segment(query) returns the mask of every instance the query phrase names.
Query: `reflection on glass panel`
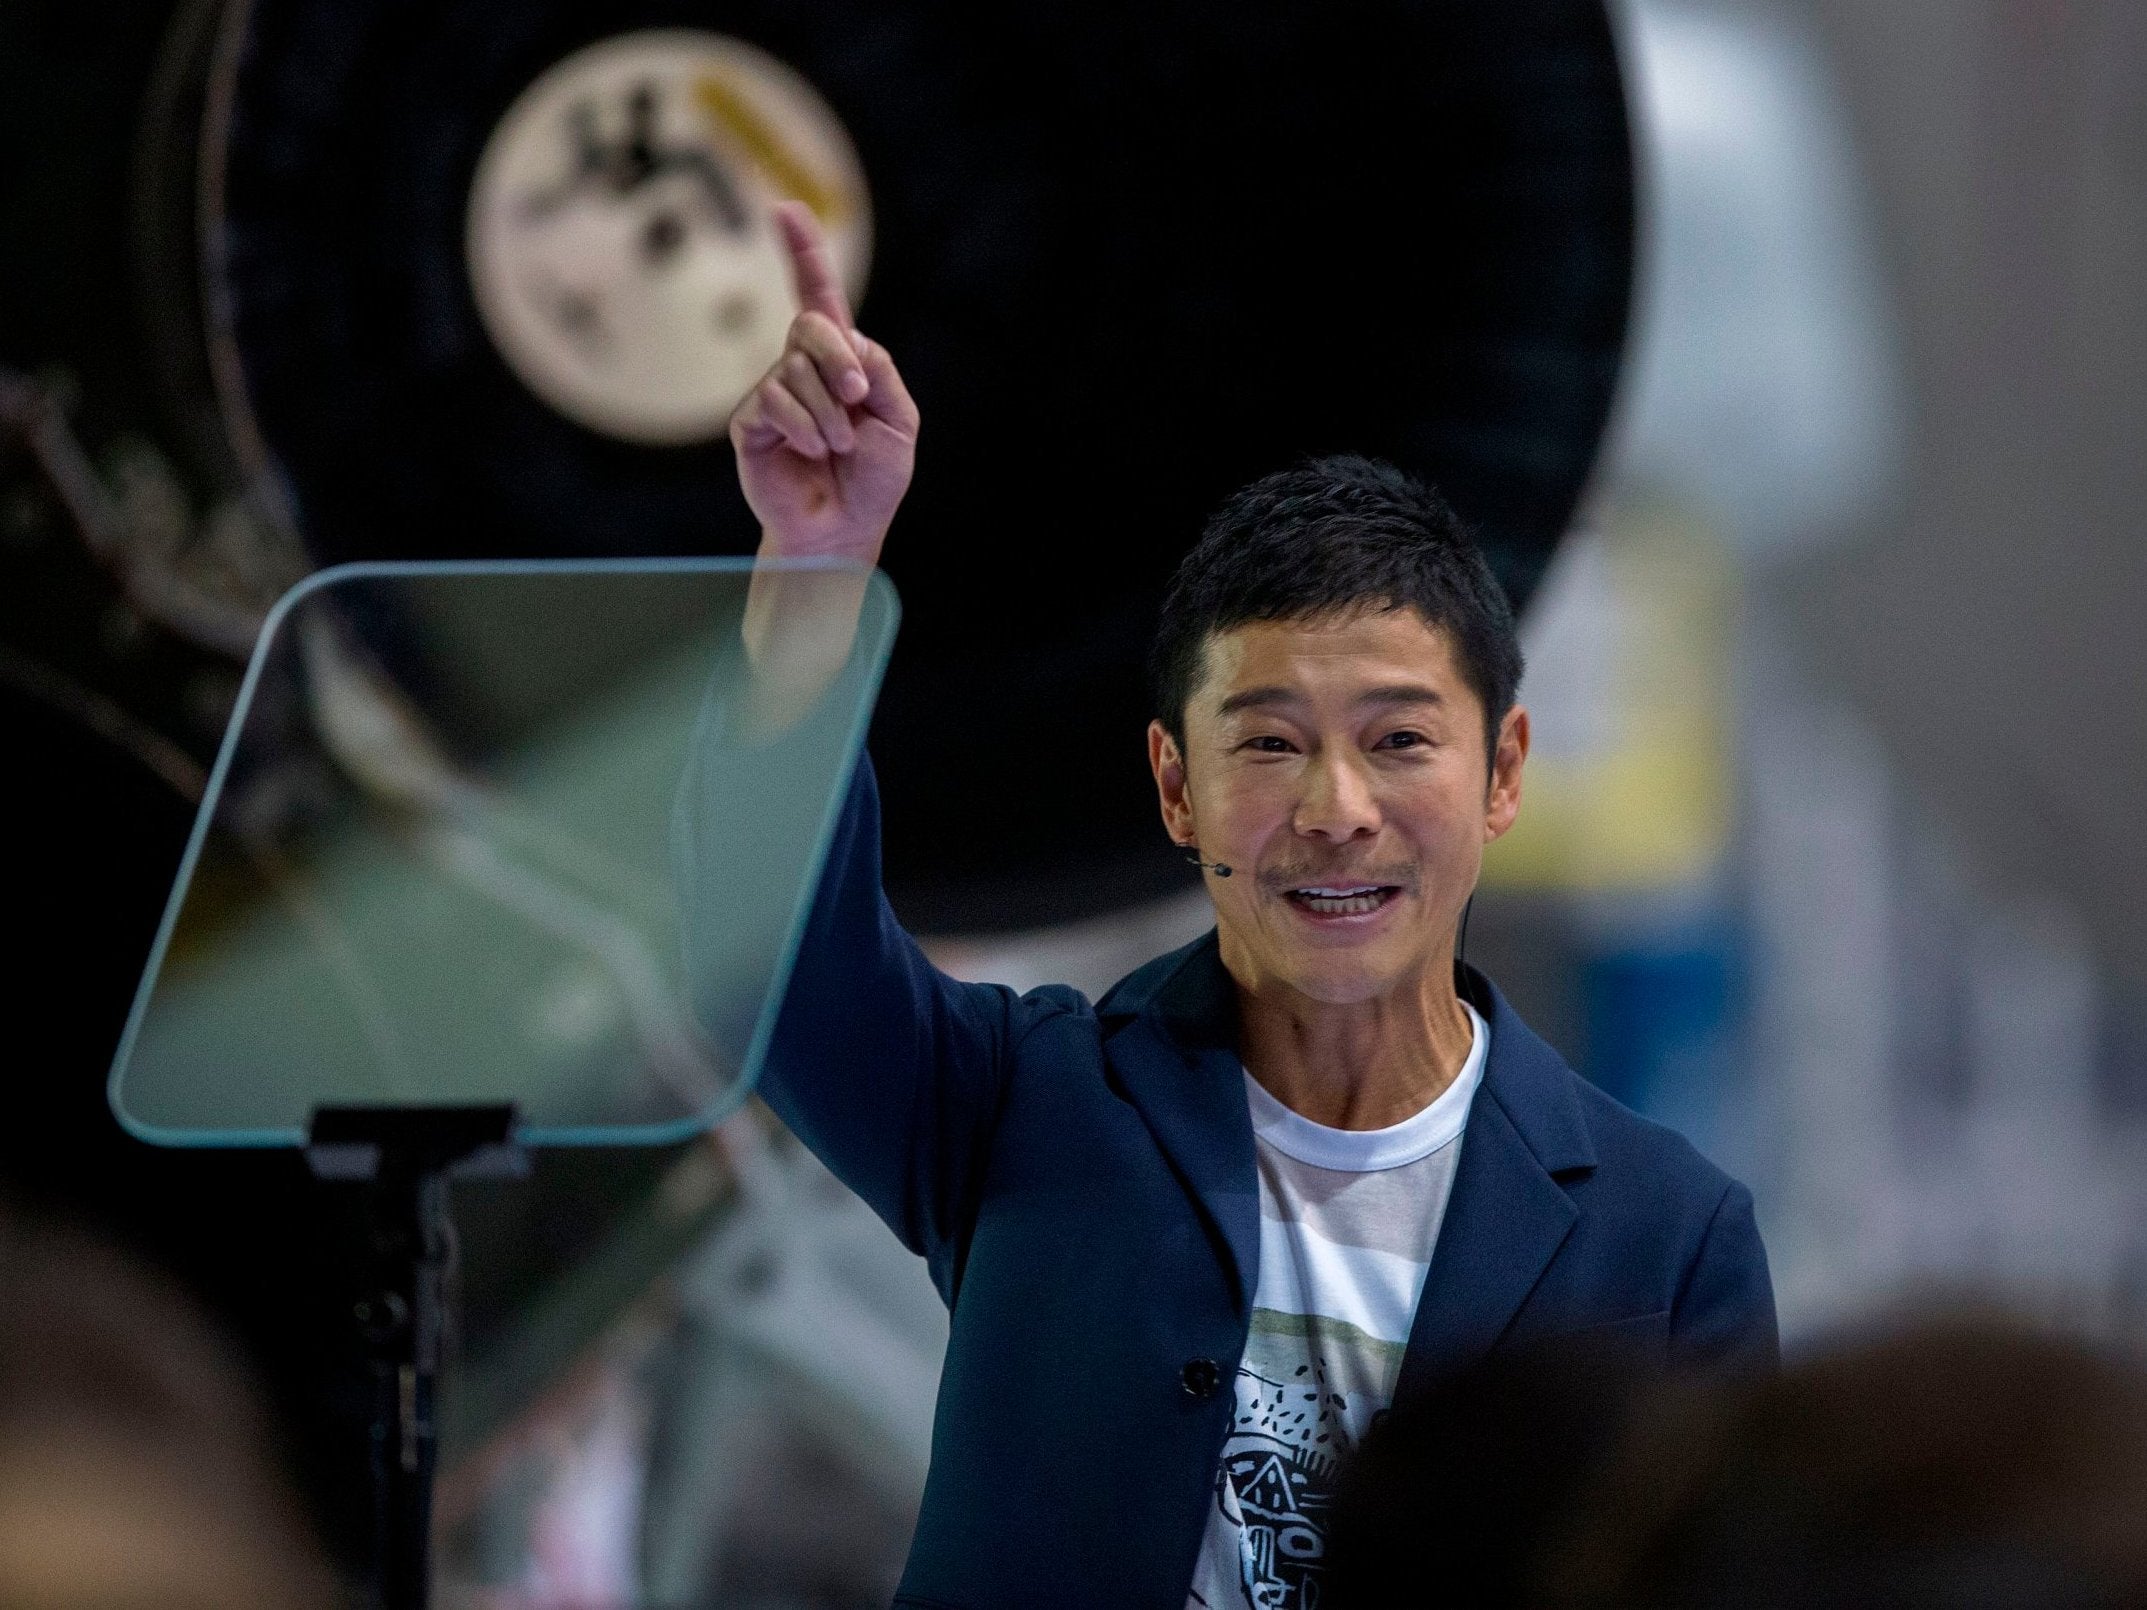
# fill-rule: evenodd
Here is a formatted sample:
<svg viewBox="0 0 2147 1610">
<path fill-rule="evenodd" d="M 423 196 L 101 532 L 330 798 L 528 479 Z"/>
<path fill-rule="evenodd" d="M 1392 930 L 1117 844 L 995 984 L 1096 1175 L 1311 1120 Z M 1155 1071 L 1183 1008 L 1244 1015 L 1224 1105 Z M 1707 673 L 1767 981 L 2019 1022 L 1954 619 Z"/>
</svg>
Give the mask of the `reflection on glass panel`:
<svg viewBox="0 0 2147 1610">
<path fill-rule="evenodd" d="M 652 1141 L 680 1136 L 734 1106 L 748 1088 L 893 632 L 896 604 L 884 578 L 824 568 L 783 572 L 784 621 L 814 673 L 779 697 L 751 671 L 741 640 L 752 562 L 717 560 L 662 563 L 367 566 L 324 573 L 291 594 L 265 631 L 113 1073 L 113 1106 L 138 1133 L 172 1144 L 296 1144 L 317 1105 L 518 1105 L 529 1142 Z"/>
</svg>

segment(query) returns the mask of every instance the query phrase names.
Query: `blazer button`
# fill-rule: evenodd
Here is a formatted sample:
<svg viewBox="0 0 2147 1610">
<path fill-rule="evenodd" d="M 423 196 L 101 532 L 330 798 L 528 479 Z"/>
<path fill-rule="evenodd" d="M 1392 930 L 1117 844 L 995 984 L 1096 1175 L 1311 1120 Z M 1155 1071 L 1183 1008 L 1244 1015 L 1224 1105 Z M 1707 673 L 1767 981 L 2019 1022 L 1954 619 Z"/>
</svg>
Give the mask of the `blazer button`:
<svg viewBox="0 0 2147 1610">
<path fill-rule="evenodd" d="M 1180 1380 L 1182 1390 L 1189 1396 L 1197 1400 L 1205 1400 L 1214 1394 L 1220 1382 L 1221 1373 L 1216 1361 L 1204 1358 L 1196 1358 L 1185 1363 L 1181 1369 Z"/>
</svg>

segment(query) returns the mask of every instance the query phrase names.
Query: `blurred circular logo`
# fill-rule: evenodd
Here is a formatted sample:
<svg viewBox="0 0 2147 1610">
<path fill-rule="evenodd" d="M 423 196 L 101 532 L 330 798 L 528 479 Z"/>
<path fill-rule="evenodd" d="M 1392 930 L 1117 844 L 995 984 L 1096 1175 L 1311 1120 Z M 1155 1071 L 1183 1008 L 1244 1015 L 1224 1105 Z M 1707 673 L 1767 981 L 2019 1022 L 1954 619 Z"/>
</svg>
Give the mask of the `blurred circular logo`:
<svg viewBox="0 0 2147 1610">
<path fill-rule="evenodd" d="M 818 215 L 853 305 L 862 294 L 871 248 L 870 205 L 856 152 L 841 124 L 807 81 L 767 53 L 734 39 L 698 30 L 651 30 L 621 35 L 584 48 L 547 69 L 514 101 L 487 143 L 473 180 L 467 223 L 468 263 L 478 308 L 495 346 L 525 385 L 564 415 L 606 436 L 647 445 L 684 445 L 720 436 L 736 403 L 778 355 L 796 304 L 768 211 L 780 199 L 801 199 Z"/>
</svg>

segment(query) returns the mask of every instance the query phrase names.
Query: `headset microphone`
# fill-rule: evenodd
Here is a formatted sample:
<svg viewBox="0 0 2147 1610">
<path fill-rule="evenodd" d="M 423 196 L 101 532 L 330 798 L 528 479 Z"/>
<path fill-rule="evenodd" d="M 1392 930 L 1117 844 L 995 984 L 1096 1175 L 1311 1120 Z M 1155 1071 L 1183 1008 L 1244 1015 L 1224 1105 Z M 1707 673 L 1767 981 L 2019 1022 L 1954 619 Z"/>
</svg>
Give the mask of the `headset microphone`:
<svg viewBox="0 0 2147 1610">
<path fill-rule="evenodd" d="M 1186 859 L 1197 867 L 1214 872 L 1217 877 L 1226 878 L 1232 875 L 1233 869 L 1228 865 L 1217 862 L 1209 862 L 1202 859 L 1196 847 L 1187 847 Z"/>
</svg>

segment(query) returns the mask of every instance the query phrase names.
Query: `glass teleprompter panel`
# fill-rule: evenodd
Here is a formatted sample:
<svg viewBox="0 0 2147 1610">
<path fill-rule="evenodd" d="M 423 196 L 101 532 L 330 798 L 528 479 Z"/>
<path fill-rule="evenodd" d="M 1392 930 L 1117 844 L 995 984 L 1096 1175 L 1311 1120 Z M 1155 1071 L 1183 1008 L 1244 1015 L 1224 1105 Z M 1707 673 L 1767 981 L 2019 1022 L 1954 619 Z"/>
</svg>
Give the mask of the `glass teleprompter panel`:
<svg viewBox="0 0 2147 1610">
<path fill-rule="evenodd" d="M 111 1101 L 123 1124 L 156 1143 L 211 1145 L 300 1144 L 317 1106 L 517 1105 L 529 1144 L 656 1143 L 681 1138 L 733 1108 L 751 1087 L 890 648 L 899 608 L 878 573 L 824 565 L 761 565 L 750 652 L 746 623 L 756 564 L 746 560 L 362 565 L 323 572 L 292 590 L 265 626 L 111 1073 Z"/>
</svg>

